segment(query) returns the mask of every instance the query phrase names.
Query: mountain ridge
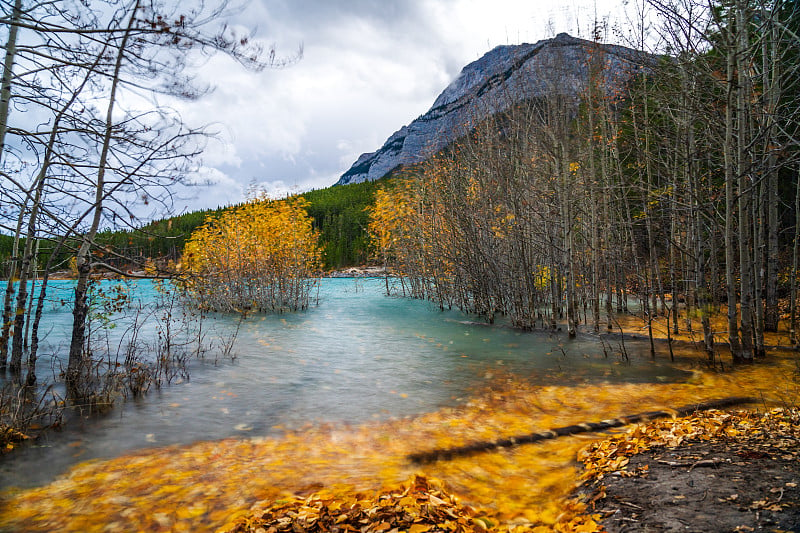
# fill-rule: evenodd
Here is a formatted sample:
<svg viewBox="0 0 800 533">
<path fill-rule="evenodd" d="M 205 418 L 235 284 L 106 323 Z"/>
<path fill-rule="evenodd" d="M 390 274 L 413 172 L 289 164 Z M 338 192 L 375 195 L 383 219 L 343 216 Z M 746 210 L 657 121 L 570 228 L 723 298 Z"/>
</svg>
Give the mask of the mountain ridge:
<svg viewBox="0 0 800 533">
<path fill-rule="evenodd" d="M 465 133 L 478 122 L 522 100 L 551 93 L 555 90 L 573 94 L 580 92 L 588 79 L 588 60 L 595 51 L 601 51 L 605 60 L 603 69 L 606 90 L 611 91 L 630 78 L 634 70 L 652 61 L 653 55 L 618 45 L 602 44 L 578 38 L 562 33 L 551 39 L 541 40 L 534 44 L 506 45 L 497 46 L 478 59 L 465 66 L 457 77 L 442 91 L 428 111 L 391 135 L 380 149 L 374 152 L 362 154 L 340 178 L 336 185 L 377 180 L 400 167 L 421 163 Z"/>
</svg>

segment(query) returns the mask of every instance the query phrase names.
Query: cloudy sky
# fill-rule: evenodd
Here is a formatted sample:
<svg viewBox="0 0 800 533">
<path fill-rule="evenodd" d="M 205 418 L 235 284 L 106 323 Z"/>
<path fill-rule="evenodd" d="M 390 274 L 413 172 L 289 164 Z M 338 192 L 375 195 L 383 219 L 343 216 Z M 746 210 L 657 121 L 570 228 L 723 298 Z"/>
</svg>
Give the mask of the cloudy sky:
<svg viewBox="0 0 800 533">
<path fill-rule="evenodd" d="M 176 199 L 177 212 L 240 202 L 252 184 L 274 195 L 331 186 L 361 153 L 375 151 L 395 131 L 425 112 L 464 66 L 498 45 L 538 41 L 564 31 L 576 36 L 588 37 L 593 20 L 611 15 L 611 26 L 622 10 L 622 0 L 254 0 L 230 21 L 251 28 L 258 39 L 276 47 L 279 55 L 292 56 L 302 45 L 303 59 L 287 68 L 249 73 L 225 57 L 214 57 L 201 68 L 200 77 L 216 89 L 202 100 L 183 105 L 181 112 L 189 124 L 213 122 L 220 132 L 219 139 L 206 149 L 200 179 L 210 183 Z M 617 41 L 609 30 L 607 41 Z"/>
</svg>

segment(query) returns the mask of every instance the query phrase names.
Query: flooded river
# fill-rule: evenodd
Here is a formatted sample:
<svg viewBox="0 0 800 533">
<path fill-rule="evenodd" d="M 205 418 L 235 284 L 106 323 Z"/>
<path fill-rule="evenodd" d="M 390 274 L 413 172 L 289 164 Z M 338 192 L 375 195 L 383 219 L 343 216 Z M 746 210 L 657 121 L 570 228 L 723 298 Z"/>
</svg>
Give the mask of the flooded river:
<svg viewBox="0 0 800 533">
<path fill-rule="evenodd" d="M 209 334 L 227 338 L 239 327 L 233 351 L 235 359 L 211 356 L 189 362 L 190 378 L 119 405 L 103 416 L 70 420 L 65 429 L 49 433 L 34 444 L 0 458 L 0 487 L 28 487 L 45 483 L 75 464 L 89 459 L 111 457 L 140 448 L 225 438 L 275 434 L 310 423 L 358 423 L 378 418 L 410 416 L 458 403 L 495 373 L 512 372 L 541 382 L 620 381 L 652 382 L 681 379 L 684 374 L 665 363 L 651 363 L 645 343 L 625 342 L 631 361 L 622 361 L 615 341 L 606 342 L 606 351 L 597 337 L 587 336 L 569 341 L 565 335 L 517 331 L 498 325 L 487 327 L 456 311 L 441 311 L 425 302 L 386 296 L 383 279 L 323 279 L 318 290 L 319 303 L 302 313 L 249 317 L 240 324 L 233 316 L 208 320 Z M 71 319 L 68 301 L 71 282 L 55 282 L 53 304 L 48 307 L 43 330 L 48 333 L 39 366 L 43 380 L 52 379 L 61 366 Z M 138 282 L 134 288 L 138 298 L 148 299 L 153 291 L 151 282 Z"/>
</svg>

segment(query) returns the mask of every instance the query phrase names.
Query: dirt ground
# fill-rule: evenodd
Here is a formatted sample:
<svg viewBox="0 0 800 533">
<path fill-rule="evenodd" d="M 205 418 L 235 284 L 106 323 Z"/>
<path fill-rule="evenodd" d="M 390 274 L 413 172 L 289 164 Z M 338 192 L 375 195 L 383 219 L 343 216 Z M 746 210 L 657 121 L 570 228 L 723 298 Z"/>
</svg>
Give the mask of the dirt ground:
<svg viewBox="0 0 800 533">
<path fill-rule="evenodd" d="M 658 447 L 632 457 L 627 470 L 648 469 L 644 477 L 625 477 L 610 475 L 603 480 L 607 498 L 597 501 L 597 509 L 604 514 L 603 526 L 610 532 L 720 532 L 746 531 L 800 532 L 800 442 L 795 438 L 769 445 L 719 440 L 708 442 L 688 442 L 677 448 Z"/>
</svg>

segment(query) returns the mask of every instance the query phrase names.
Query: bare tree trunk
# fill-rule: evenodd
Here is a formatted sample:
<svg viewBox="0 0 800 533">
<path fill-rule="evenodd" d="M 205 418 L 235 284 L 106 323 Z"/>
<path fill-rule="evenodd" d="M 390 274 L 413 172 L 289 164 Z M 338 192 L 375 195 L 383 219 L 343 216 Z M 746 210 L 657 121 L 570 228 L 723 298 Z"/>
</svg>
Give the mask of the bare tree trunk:
<svg viewBox="0 0 800 533">
<path fill-rule="evenodd" d="M 31 342 L 29 351 L 26 378 L 26 385 L 32 386 L 37 382 L 36 371 L 36 363 L 38 354 L 39 340 L 39 325 L 40 325 L 48 288 L 49 274 L 52 268 L 52 263 L 54 259 L 58 254 L 66 240 L 64 235 L 54 247 L 44 268 L 41 283 L 40 291 L 37 299 L 36 308 L 33 314 L 31 332 Z"/>
<path fill-rule="evenodd" d="M 18 33 L 18 23 L 22 15 L 22 0 L 15 0 L 8 29 L 9 33 L 5 49 L 5 55 L 2 79 L 0 84 L 0 162 L 3 162 L 5 136 L 8 128 L 8 122 L 13 74 L 13 67 L 15 59 Z"/>
<path fill-rule="evenodd" d="M 590 165 L 588 183 L 590 195 L 590 214 L 591 256 L 591 269 L 592 281 L 590 289 L 591 293 L 592 317 L 592 331 L 598 334 L 600 327 L 600 290 L 599 292 L 600 279 L 599 264 L 600 260 L 599 223 L 597 210 L 596 171 L 594 162 L 595 156 L 593 149 L 589 155 Z M 593 122 L 590 118 L 590 134 L 593 133 Z M 590 141 L 590 148 L 594 142 Z"/>
<path fill-rule="evenodd" d="M 567 191 L 570 175 L 566 158 L 567 151 L 562 141 L 560 149 L 561 156 L 556 163 L 561 176 L 562 188 L 561 212 L 563 239 L 563 252 L 562 267 L 564 276 L 567 317 L 567 334 L 571 338 L 576 337 L 577 322 L 575 300 L 575 276 L 574 272 L 575 266 L 573 254 L 573 226 L 570 196 Z"/>
<path fill-rule="evenodd" d="M 745 9 L 742 1 L 738 0 L 736 9 L 738 42 L 735 48 L 736 74 L 736 106 L 737 110 L 736 167 L 738 171 L 739 196 L 738 201 L 739 235 L 740 302 L 741 330 L 741 359 L 748 362 L 753 359 L 753 341 L 754 337 L 753 306 L 753 229 L 751 209 L 753 194 L 752 169 L 747 160 L 747 154 L 750 129 L 748 108 L 745 98 L 749 84 L 743 55 L 748 45 L 745 17 Z"/>
<path fill-rule="evenodd" d="M 6 288 L 4 292 L 4 299 L 2 325 L 2 333 L 0 333 L 0 370 L 5 370 L 7 365 L 9 342 L 11 338 L 14 321 L 12 318 L 12 307 L 13 297 L 15 290 L 15 279 L 17 276 L 19 265 L 19 245 L 25 211 L 26 203 L 21 206 L 17 222 L 12 249 L 12 254 Z"/>
<path fill-rule="evenodd" d="M 86 323 L 89 311 L 87 299 L 88 283 L 91 267 L 89 252 L 98 230 L 103 210 L 103 202 L 105 195 L 105 175 L 108 156 L 112 139 L 113 113 L 116 102 L 116 94 L 120 79 L 120 74 L 127 47 L 128 40 L 135 23 L 139 6 L 138 1 L 132 9 L 127 26 L 117 51 L 116 59 L 111 81 L 111 86 L 105 120 L 105 129 L 98 166 L 95 188 L 95 197 L 93 205 L 94 215 L 89 229 L 84 235 L 76 257 L 78 276 L 75 290 L 73 314 L 73 324 L 66 380 L 68 394 L 74 398 L 79 396 L 81 373 L 84 355 L 84 344 L 86 332 Z"/>
<path fill-rule="evenodd" d="M 790 278 L 790 318 L 789 323 L 790 341 L 793 348 L 798 350 L 800 343 L 798 333 L 798 313 L 797 309 L 798 293 L 798 283 L 797 278 L 800 265 L 800 164 L 798 164 L 798 170 L 795 177 L 796 182 L 795 199 L 794 205 L 795 211 L 795 223 L 793 240 L 792 267 Z"/>
<path fill-rule="evenodd" d="M 54 119 L 40 170 L 34 182 L 32 204 L 28 222 L 25 246 L 19 270 L 20 286 L 18 290 L 14 329 L 16 333 L 14 337 L 12 353 L 12 371 L 18 374 L 20 370 L 23 351 L 23 341 L 27 336 L 22 334 L 23 326 L 30 327 L 30 306 L 33 301 L 29 302 L 29 310 L 26 314 L 25 308 L 28 297 L 27 283 L 31 276 L 31 270 L 35 267 L 36 257 L 38 253 L 38 240 L 36 236 L 39 213 L 42 207 L 45 186 L 54 155 L 54 149 L 60 131 L 60 124 L 65 115 L 77 99 L 100 61 L 103 54 L 98 54 L 94 63 L 84 79 L 74 91 L 68 101 L 66 101 Z M 31 384 L 35 381 L 35 368 L 29 368 L 27 381 Z M 33 348 L 29 355 L 29 363 L 35 366 L 37 352 Z M 68 231 L 59 243 L 58 248 L 62 246 L 65 238 L 69 236 Z M 55 254 L 51 254 L 47 270 Z M 41 289 L 43 295 L 46 290 L 44 284 Z M 32 248 L 35 240 L 36 248 Z M 35 327 L 34 333 L 38 332 Z M 42 301 L 43 296 L 38 299 Z"/>
<path fill-rule="evenodd" d="M 734 362 L 740 361 L 742 357 L 739 337 L 736 288 L 737 284 L 735 257 L 736 245 L 734 219 L 736 205 L 735 200 L 734 181 L 736 177 L 734 170 L 735 160 L 734 118 L 734 107 L 736 103 L 735 84 L 735 50 L 730 45 L 727 54 L 727 89 L 725 119 L 724 162 L 725 170 L 725 196 L 726 200 L 724 237 L 725 243 L 725 271 L 727 291 L 728 340 Z"/>
<path fill-rule="evenodd" d="M 16 45 L 18 33 L 18 22 L 22 14 L 22 0 L 15 0 L 8 29 L 9 33 L 5 49 L 5 54 L 2 78 L 0 82 L 0 163 L 4 162 L 5 137 L 8 125 L 14 62 L 16 53 Z M 16 276 L 18 244 L 25 209 L 23 204 L 20 208 L 17 230 L 14 237 L 14 252 L 12 253 L 11 264 L 4 300 L 2 324 L 2 333 L 0 333 L 0 370 L 4 371 L 7 365 L 8 349 L 8 344 L 11 332 L 11 303 L 14 291 L 14 280 Z"/>
<path fill-rule="evenodd" d="M 24 346 L 23 346 L 26 317 L 26 309 L 28 297 L 28 282 L 31 277 L 32 266 L 35 266 L 35 253 L 36 231 L 46 175 L 50 165 L 50 159 L 52 152 L 52 145 L 55 140 L 56 132 L 55 129 L 51 135 L 44 162 L 35 182 L 35 192 L 31 207 L 27 230 L 25 245 L 19 270 L 19 287 L 17 293 L 14 327 L 15 334 L 13 338 L 10 371 L 18 376 L 20 372 Z M 59 127 L 56 120 L 55 128 Z"/>
<path fill-rule="evenodd" d="M 766 134 L 764 144 L 767 163 L 767 176 L 766 180 L 767 194 L 766 200 L 767 220 L 766 255 L 766 285 L 764 323 L 765 331 L 778 332 L 779 314 L 778 301 L 779 235 L 779 223 L 778 171 L 776 157 L 772 144 L 775 140 L 776 130 L 776 116 L 779 97 L 781 93 L 781 64 L 779 50 L 779 37 L 777 24 L 773 22 L 771 26 L 770 40 L 763 39 L 762 55 L 764 62 L 763 82 L 766 99 L 765 106 Z M 766 18 L 763 7 L 762 18 Z"/>
</svg>

